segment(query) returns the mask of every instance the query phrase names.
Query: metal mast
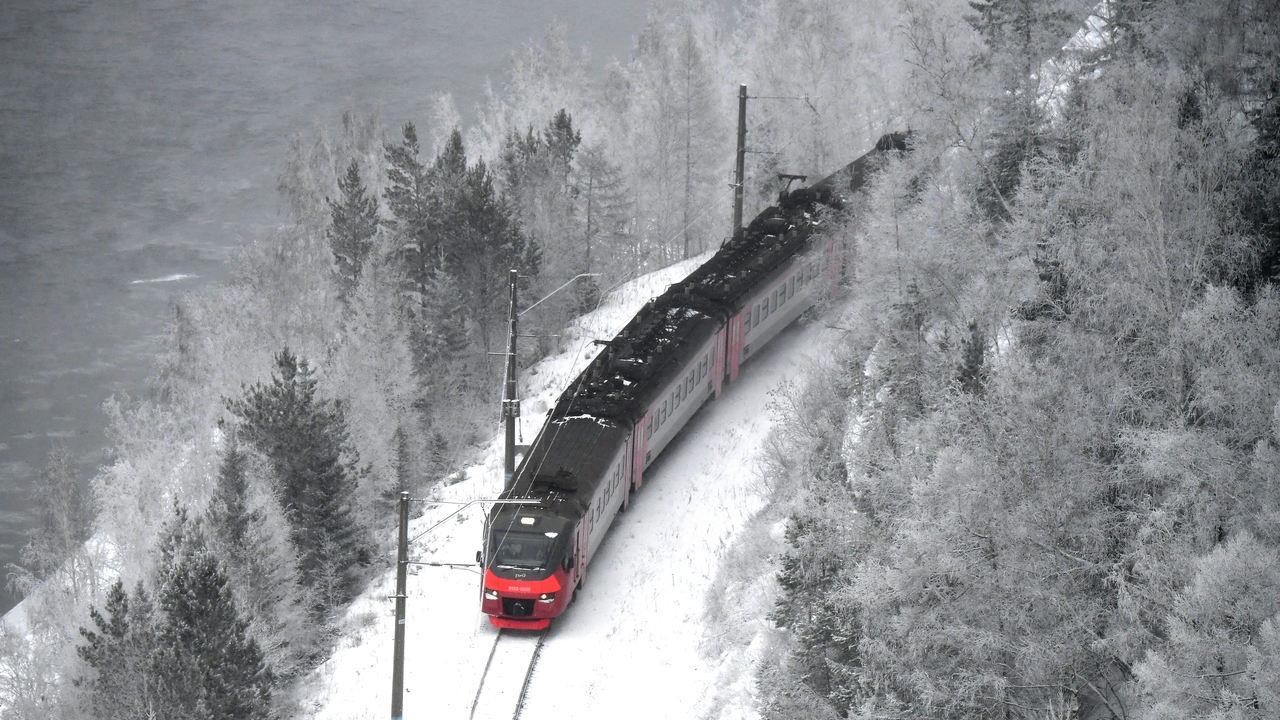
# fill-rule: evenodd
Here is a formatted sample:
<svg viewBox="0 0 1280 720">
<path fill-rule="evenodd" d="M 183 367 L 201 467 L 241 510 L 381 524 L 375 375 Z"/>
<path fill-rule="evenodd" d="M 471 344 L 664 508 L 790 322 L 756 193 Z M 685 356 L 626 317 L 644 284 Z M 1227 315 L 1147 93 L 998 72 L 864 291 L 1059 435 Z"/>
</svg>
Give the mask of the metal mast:
<svg viewBox="0 0 1280 720">
<path fill-rule="evenodd" d="M 401 492 L 399 502 L 399 533 L 397 559 L 397 572 L 395 602 L 395 610 L 396 624 L 394 636 L 393 681 L 391 715 L 393 720 L 401 720 L 403 716 L 403 692 L 405 632 L 407 555 L 408 537 L 408 514 L 409 492 Z"/>
<path fill-rule="evenodd" d="M 747 85 L 741 84 L 739 89 L 738 102 L 738 117 L 736 163 L 735 169 L 734 186 L 733 231 L 735 235 L 742 229 L 743 213 L 746 118 Z"/>
<path fill-rule="evenodd" d="M 520 414 L 520 404 L 517 393 L 517 367 L 516 358 L 517 326 L 518 318 L 516 301 L 518 270 L 512 269 L 509 274 L 510 284 L 509 293 L 510 297 L 509 330 L 506 370 L 506 379 L 503 398 L 502 413 L 505 423 L 504 482 L 504 490 L 509 489 L 512 484 L 515 466 L 515 451 L 516 421 Z"/>
</svg>

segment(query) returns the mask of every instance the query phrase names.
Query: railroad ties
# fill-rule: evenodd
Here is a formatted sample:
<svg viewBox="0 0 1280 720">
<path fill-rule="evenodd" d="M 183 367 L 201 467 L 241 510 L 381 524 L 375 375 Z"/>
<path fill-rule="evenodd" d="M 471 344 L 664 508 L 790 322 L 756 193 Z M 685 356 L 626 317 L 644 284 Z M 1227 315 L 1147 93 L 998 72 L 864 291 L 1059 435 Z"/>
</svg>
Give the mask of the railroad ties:
<svg viewBox="0 0 1280 720">
<path fill-rule="evenodd" d="M 523 707 L 525 695 L 547 631 L 525 631 L 499 630 L 496 637 L 475 695 L 471 709 L 470 720 L 518 720 Z"/>
</svg>

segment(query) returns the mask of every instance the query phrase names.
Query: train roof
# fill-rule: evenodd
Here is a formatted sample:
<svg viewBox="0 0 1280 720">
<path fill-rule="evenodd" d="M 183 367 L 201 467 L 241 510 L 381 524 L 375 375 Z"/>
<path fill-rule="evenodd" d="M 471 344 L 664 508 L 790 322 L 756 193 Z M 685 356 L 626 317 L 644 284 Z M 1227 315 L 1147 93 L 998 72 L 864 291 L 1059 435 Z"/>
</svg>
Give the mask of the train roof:
<svg viewBox="0 0 1280 720">
<path fill-rule="evenodd" d="M 513 484 L 506 497 L 541 497 L 563 514 L 584 513 L 600 480 L 630 433 L 630 427 L 608 420 L 586 416 L 551 418 L 544 426 L 517 471 Z"/>
<path fill-rule="evenodd" d="M 583 415 L 633 422 L 671 379 L 671 375 L 722 325 L 741 309 L 743 299 L 762 283 L 768 281 L 783 263 L 805 249 L 821 222 L 820 210 L 844 208 L 853 194 L 859 191 L 885 151 L 906 149 L 907 134 L 883 135 L 875 149 L 810 187 L 788 193 L 723 244 L 718 253 L 690 274 L 644 306 L 559 398 L 551 417 Z"/>
<path fill-rule="evenodd" d="M 874 150 L 811 186 L 787 193 L 721 246 L 711 259 L 645 305 L 561 395 L 507 494 L 511 497 L 540 497 L 557 492 L 565 498 L 582 494 L 581 482 L 597 482 L 614 454 L 593 452 L 596 447 L 620 447 L 633 423 L 639 421 L 645 408 L 707 340 L 740 309 L 745 298 L 762 283 L 768 281 L 786 261 L 805 249 L 823 220 L 821 211 L 842 209 L 863 186 L 886 152 L 907 149 L 908 133 L 883 135 Z"/>
</svg>

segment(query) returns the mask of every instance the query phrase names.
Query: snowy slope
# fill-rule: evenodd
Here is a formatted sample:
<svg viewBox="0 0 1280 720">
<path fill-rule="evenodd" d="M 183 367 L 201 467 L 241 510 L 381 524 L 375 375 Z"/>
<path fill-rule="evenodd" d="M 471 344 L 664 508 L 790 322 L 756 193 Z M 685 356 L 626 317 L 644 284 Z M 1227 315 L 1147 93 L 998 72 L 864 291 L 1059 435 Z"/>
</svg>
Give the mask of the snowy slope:
<svg viewBox="0 0 1280 720">
<path fill-rule="evenodd" d="M 553 624 L 528 690 L 523 718 L 610 717 L 680 718 L 697 716 L 722 668 L 700 656 L 704 599 L 721 554 L 736 531 L 761 504 L 754 461 L 771 422 L 767 407 L 771 390 L 796 371 L 799 357 L 815 348 L 817 331 L 794 326 L 746 364 L 738 381 L 703 409 L 650 470 L 630 509 L 618 519 L 588 571 L 583 591 L 565 614 Z M 496 633 L 479 610 L 479 573 L 471 568 L 417 567 L 408 584 L 404 718 L 467 718 Z M 310 680 L 307 705 L 317 718 L 386 718 L 390 708 L 394 573 L 387 573 L 349 610 L 343 644 Z M 553 399 L 599 350 L 589 340 L 612 337 L 643 303 L 705 259 L 698 258 L 644 277 L 624 287 L 573 329 L 567 352 L 540 363 L 525 376 L 523 439 L 530 442 Z M 472 563 L 481 540 L 482 506 L 472 506 L 411 545 L 411 559 L 428 562 Z M 501 487 L 501 444 L 496 438 L 484 464 L 468 469 L 463 480 L 437 490 L 437 499 L 460 501 L 496 496 Z M 411 539 L 457 508 L 436 505 L 411 523 Z"/>
</svg>

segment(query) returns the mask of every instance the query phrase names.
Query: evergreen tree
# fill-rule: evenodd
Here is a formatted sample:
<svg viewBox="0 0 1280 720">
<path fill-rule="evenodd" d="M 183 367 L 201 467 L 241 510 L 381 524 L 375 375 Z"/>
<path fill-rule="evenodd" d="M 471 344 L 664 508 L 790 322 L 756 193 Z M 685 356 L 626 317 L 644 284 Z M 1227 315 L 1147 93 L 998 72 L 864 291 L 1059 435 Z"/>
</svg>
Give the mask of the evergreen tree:
<svg viewBox="0 0 1280 720">
<path fill-rule="evenodd" d="M 239 616 L 227 578 L 215 556 L 207 547 L 198 523 L 189 520 L 185 509 L 177 508 L 162 540 L 160 565 L 156 573 L 157 597 L 154 603 L 140 581 L 131 597 L 118 580 L 108 592 L 104 614 L 91 607 L 90 616 L 96 630 L 79 629 L 87 644 L 77 647 L 77 653 L 96 674 L 92 679 L 80 677 L 75 684 L 88 687 L 88 707 L 93 717 L 108 720 L 210 718 L 220 720 L 264 719 L 271 716 L 271 673 L 255 641 L 247 635 L 248 623 Z"/>
<path fill-rule="evenodd" d="M 158 646 L 157 680 L 165 703 L 173 710 L 169 717 L 238 720 L 270 717 L 272 675 L 256 642 L 247 636 L 247 622 L 239 616 L 227 578 L 214 554 L 207 547 L 198 522 L 189 521 L 185 509 L 179 508 L 161 547 L 161 561 L 157 581 L 157 604 L 163 613 L 157 638 Z"/>
<path fill-rule="evenodd" d="M 969 336 L 963 339 L 961 344 L 962 358 L 958 368 L 958 380 L 962 390 L 973 395 L 982 395 L 986 380 L 986 371 L 984 367 L 985 336 L 976 321 L 970 321 L 969 326 Z"/>
<path fill-rule="evenodd" d="M 979 59 L 989 72 L 997 88 L 983 148 L 983 177 L 976 191 L 979 202 L 991 217 L 1007 218 L 1017 189 L 1023 164 L 1037 153 L 1044 140 L 1045 109 L 1039 103 L 1041 64 L 1056 54 L 1079 26 L 1080 8 L 1072 6 L 1069 0 L 969 0 L 974 13 L 966 19 L 984 39 L 986 51 Z"/>
<path fill-rule="evenodd" d="M 623 258 L 631 248 L 626 246 L 633 210 L 633 204 L 621 168 L 609 160 L 602 145 L 595 145 L 583 149 L 579 156 L 577 185 L 584 216 L 584 272 L 593 272 L 598 266 L 593 262 L 596 255 L 606 261 L 600 270 L 621 274 L 622 267 L 628 267 Z"/>
<path fill-rule="evenodd" d="M 387 146 L 390 186 L 385 193 L 389 207 L 396 218 L 394 227 L 398 240 L 400 265 L 409 286 L 410 304 L 407 312 L 413 320 L 410 335 L 422 367 L 432 366 L 467 346 L 466 323 L 475 317 L 465 309 L 467 298 L 455 290 L 459 283 L 456 263 L 451 262 L 463 241 L 459 240 L 460 206 L 467 175 L 466 156 L 460 130 L 454 128 L 430 167 L 418 160 L 418 143 L 414 126 L 410 123 L 405 126 L 405 140 L 400 147 Z"/>
<path fill-rule="evenodd" d="M 582 232 L 578 229 L 580 190 L 576 185 L 574 160 L 581 141 L 581 134 L 573 128 L 572 117 L 562 108 L 539 133 L 530 127 L 524 135 L 514 132 L 508 135 L 503 154 L 501 172 L 506 184 L 505 197 L 523 232 L 546 251 L 551 272 L 560 276 L 579 273 L 581 252 L 577 244 Z"/>
<path fill-rule="evenodd" d="M 225 562 L 224 568 L 241 614 L 250 621 L 250 630 L 277 676 L 287 676 L 296 670 L 312 650 L 315 631 L 307 610 L 308 591 L 299 584 L 296 552 L 289 536 L 288 523 L 276 504 L 269 501 L 253 503 L 250 497 L 250 477 L 257 469 L 256 459 L 240 445 L 233 433 L 228 433 L 228 442 L 208 512 L 211 529 L 211 547 Z"/>
<path fill-rule="evenodd" d="M 581 133 L 574 129 L 571 116 L 563 107 L 554 116 L 543 133 L 543 142 L 549 154 L 549 173 L 553 179 L 557 180 L 561 187 L 568 187 L 572 161 L 581 143 Z"/>
<path fill-rule="evenodd" d="M 1253 267 L 1243 269 L 1239 274 L 1237 283 L 1251 293 L 1261 284 L 1280 282 L 1280 80 L 1275 80 L 1272 99 L 1253 121 L 1257 134 L 1256 148 L 1249 161 L 1241 201 L 1241 215 L 1255 236 L 1256 259 Z"/>
<path fill-rule="evenodd" d="M 485 352 L 492 350 L 492 340 L 495 324 L 503 315 L 508 270 L 515 267 L 524 278 L 534 276 L 539 272 L 541 255 L 536 244 L 526 238 L 508 202 L 496 192 L 492 176 L 483 160 L 478 162 L 466 172 L 455 217 L 454 231 L 457 242 L 446 255 L 446 265 L 457 280 L 467 314 L 478 324 Z"/>
<path fill-rule="evenodd" d="M 372 249 L 374 236 L 379 226 L 378 205 L 375 197 L 368 196 L 360 177 L 358 163 L 353 158 L 344 176 L 339 178 L 338 184 L 341 195 L 339 202 L 325 197 L 331 212 L 332 224 L 327 233 L 327 238 L 336 263 L 336 269 L 343 295 L 349 295 L 360 277 L 362 268 Z"/>
<path fill-rule="evenodd" d="M 168 715 L 160 709 L 160 696 L 154 673 L 154 656 L 156 648 L 156 633 L 153 604 L 140 581 L 131 600 L 120 579 L 106 593 L 105 616 L 96 608 L 90 608 L 90 617 L 97 631 L 80 628 L 80 633 L 87 643 L 77 647 L 77 653 L 97 674 L 91 679 L 82 677 L 75 680 L 75 685 L 87 685 L 89 709 L 93 717 L 99 720 L 123 720 Z"/>
<path fill-rule="evenodd" d="M 234 433 L 230 433 L 228 439 L 213 496 L 210 503 L 210 516 L 216 531 L 227 546 L 234 551 L 242 551 L 249 524 L 257 519 L 257 514 L 250 511 L 247 506 L 248 485 L 246 475 L 247 456 L 240 447 Z"/>
<path fill-rule="evenodd" d="M 356 453 L 349 440 L 344 412 L 340 402 L 317 398 L 315 374 L 308 363 L 285 348 L 275 356 L 276 370 L 269 384 L 258 383 L 248 388 L 243 399 L 226 401 L 227 408 L 242 421 L 238 432 L 269 460 L 276 478 L 280 500 L 289 519 L 294 544 L 300 554 L 299 570 L 304 582 L 313 588 L 320 575 L 330 573 L 339 579 L 332 587 L 333 591 L 317 598 L 315 610 L 321 613 L 353 598 L 359 581 L 359 567 L 369 562 L 369 544 L 364 530 L 355 523 L 354 507 L 358 476 Z"/>
<path fill-rule="evenodd" d="M 430 178 L 427 169 L 419 158 L 419 145 L 415 125 L 407 122 L 403 128 L 403 139 L 400 145 L 386 144 L 384 148 L 388 169 L 388 185 L 383 195 L 394 219 L 389 225 L 398 237 L 399 259 L 406 275 L 416 292 L 420 292 L 427 272 L 438 253 L 434 252 L 428 240 Z"/>
</svg>

